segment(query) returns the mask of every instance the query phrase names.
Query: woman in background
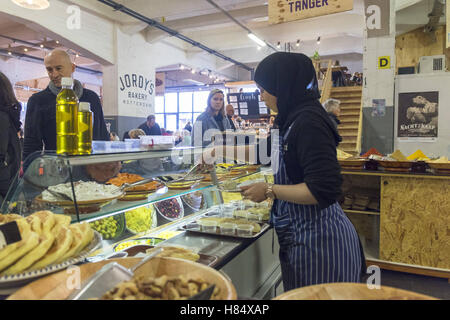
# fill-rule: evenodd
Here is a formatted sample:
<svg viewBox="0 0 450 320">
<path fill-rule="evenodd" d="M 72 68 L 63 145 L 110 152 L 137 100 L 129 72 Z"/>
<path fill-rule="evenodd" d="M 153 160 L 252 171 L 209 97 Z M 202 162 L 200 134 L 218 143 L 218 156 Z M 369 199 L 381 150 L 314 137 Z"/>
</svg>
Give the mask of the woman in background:
<svg viewBox="0 0 450 320">
<path fill-rule="evenodd" d="M 0 72 L 0 205 L 16 175 L 20 168 L 21 158 L 21 149 L 18 135 L 21 129 L 20 114 L 21 110 L 21 106 L 16 98 L 10 81 L 4 74 Z"/>
<path fill-rule="evenodd" d="M 213 89 L 209 94 L 207 101 L 207 106 L 205 112 L 204 112 L 198 116 L 194 124 L 192 132 L 192 144 L 195 146 L 200 146 L 205 147 L 212 143 L 212 137 L 205 136 L 205 132 L 208 130 L 214 130 L 222 132 L 232 129 L 229 121 L 225 114 L 224 95 L 223 91 L 218 89 Z M 211 134 L 214 132 L 210 132 Z"/>
</svg>

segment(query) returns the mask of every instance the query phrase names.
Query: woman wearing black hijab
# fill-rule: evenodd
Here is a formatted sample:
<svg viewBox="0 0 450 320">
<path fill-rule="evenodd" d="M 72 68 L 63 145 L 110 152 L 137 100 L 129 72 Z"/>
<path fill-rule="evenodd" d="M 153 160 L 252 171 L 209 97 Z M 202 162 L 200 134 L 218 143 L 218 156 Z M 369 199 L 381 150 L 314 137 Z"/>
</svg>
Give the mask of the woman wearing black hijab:
<svg viewBox="0 0 450 320">
<path fill-rule="evenodd" d="M 21 107 L 14 94 L 13 88 L 9 80 L 4 74 L 0 72 L 0 206 L 12 182 L 20 168 L 21 158 L 21 149 L 18 134 L 21 129 L 20 115 Z"/>
<path fill-rule="evenodd" d="M 340 137 L 326 112 L 318 100 L 320 96 L 314 68 L 310 59 L 302 54 L 277 52 L 265 58 L 258 66 L 255 73 L 255 81 L 260 89 L 263 100 L 270 109 L 278 113 L 275 122 L 279 132 L 272 146 L 272 166 L 275 184 L 257 183 L 243 188 L 243 197 L 259 203 L 269 197 L 274 199 L 270 222 L 276 230 L 280 247 L 279 254 L 285 291 L 300 287 L 323 283 L 338 282 L 359 282 L 365 266 L 362 250 L 357 233 L 337 202 L 341 189 L 342 179 L 336 155 L 336 147 L 340 141 Z"/>
</svg>

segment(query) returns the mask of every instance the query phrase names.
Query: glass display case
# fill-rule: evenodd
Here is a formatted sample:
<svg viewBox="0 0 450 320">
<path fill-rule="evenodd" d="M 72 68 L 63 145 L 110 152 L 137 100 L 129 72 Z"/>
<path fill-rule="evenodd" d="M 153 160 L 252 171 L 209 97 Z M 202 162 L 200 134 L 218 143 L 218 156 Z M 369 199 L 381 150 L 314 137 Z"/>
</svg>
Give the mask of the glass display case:
<svg viewBox="0 0 450 320">
<path fill-rule="evenodd" d="M 258 179 L 259 166 L 246 167 L 227 164 L 213 166 L 206 172 L 190 174 L 187 178 L 182 179 L 194 165 L 195 156 L 202 154 L 202 148 L 184 147 L 157 151 L 127 150 L 101 151 L 87 156 L 67 156 L 48 153 L 44 154 L 38 153 L 31 155 L 26 162 L 23 175 L 17 178 L 11 187 L 0 210 L 3 213 L 16 213 L 25 217 L 37 211 L 48 210 L 54 213 L 70 215 L 72 222 L 87 222 L 103 236 L 103 247 L 117 243 L 125 239 L 143 237 L 153 231 L 189 218 L 191 215 L 204 213 L 214 206 L 221 206 L 224 202 L 242 199 L 238 192 L 222 192 L 220 186 L 225 180 L 234 179 L 241 181 Z M 135 182 L 146 182 L 127 189 L 120 188 L 125 183 L 131 184 Z"/>
</svg>

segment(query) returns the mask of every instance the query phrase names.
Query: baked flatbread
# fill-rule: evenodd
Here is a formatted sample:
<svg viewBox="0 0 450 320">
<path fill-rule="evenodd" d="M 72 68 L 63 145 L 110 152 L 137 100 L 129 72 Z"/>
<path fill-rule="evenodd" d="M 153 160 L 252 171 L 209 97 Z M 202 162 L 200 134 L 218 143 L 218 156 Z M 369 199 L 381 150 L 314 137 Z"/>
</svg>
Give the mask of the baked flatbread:
<svg viewBox="0 0 450 320">
<path fill-rule="evenodd" d="M 38 211 L 29 216 L 34 216 L 40 219 L 40 220 L 42 224 L 42 228 L 43 232 L 50 232 L 56 223 L 56 218 L 54 217 L 58 216 L 54 214 L 50 211 L 46 210 L 42 211 Z"/>
<path fill-rule="evenodd" d="M 29 268 L 32 270 L 40 269 L 54 263 L 68 251 L 72 243 L 73 239 L 72 231 L 67 227 L 60 227 L 58 233 L 54 242 L 51 247 L 47 253 L 43 258 L 39 260 L 33 265 Z"/>
<path fill-rule="evenodd" d="M 30 224 L 31 228 L 32 231 L 38 233 L 39 235 L 43 234 L 42 226 L 42 222 L 38 216 L 31 215 L 25 218 L 28 223 Z"/>
<path fill-rule="evenodd" d="M 47 232 L 39 237 L 39 244 L 33 249 L 26 254 L 15 263 L 3 272 L 3 275 L 11 275 L 20 273 L 26 270 L 35 262 L 43 257 L 49 250 L 54 242 L 55 238 L 52 234 Z"/>
<path fill-rule="evenodd" d="M 21 236 L 22 240 L 18 242 L 8 245 L 0 250 L 0 261 L 1 261 L 25 243 L 31 231 L 31 227 L 25 218 L 21 217 L 21 219 L 15 220 L 18 226 Z"/>
<path fill-rule="evenodd" d="M 83 239 L 82 243 L 79 248 L 79 250 L 74 254 L 77 254 L 84 250 L 86 246 L 88 246 L 94 237 L 94 231 L 88 223 L 77 223 L 76 225 L 83 234 Z"/>
<path fill-rule="evenodd" d="M 200 256 L 196 253 L 191 250 L 185 249 L 180 247 L 176 247 L 165 246 L 161 247 L 164 250 L 156 256 L 161 257 L 170 257 L 183 259 L 192 261 L 196 262 L 195 261 L 199 260 Z M 148 249 L 145 253 L 150 253 L 154 251 L 159 248 L 159 247 L 153 247 L 155 248 Z"/>
<path fill-rule="evenodd" d="M 0 270 L 3 270 L 15 262 L 27 253 L 36 247 L 39 243 L 39 235 L 35 232 L 30 232 L 27 237 L 25 237 L 22 241 L 18 242 L 23 244 L 22 245 L 18 247 L 7 256 L 0 260 Z"/>
<path fill-rule="evenodd" d="M 67 252 L 60 258 L 56 262 L 56 263 L 60 263 L 66 260 L 72 256 L 79 251 L 84 242 L 85 233 L 79 228 L 80 224 L 74 224 L 69 226 L 69 228 L 72 232 L 73 236 L 73 240 L 71 245 Z"/>
<path fill-rule="evenodd" d="M 54 216 L 55 220 L 55 224 L 53 228 L 52 229 L 53 234 L 58 234 L 58 229 L 61 227 L 67 227 L 70 225 L 71 221 L 71 217 L 67 215 L 59 214 L 55 214 Z"/>
<path fill-rule="evenodd" d="M 0 224 L 4 224 L 9 222 L 18 220 L 23 218 L 23 216 L 16 214 L 0 214 Z"/>
</svg>

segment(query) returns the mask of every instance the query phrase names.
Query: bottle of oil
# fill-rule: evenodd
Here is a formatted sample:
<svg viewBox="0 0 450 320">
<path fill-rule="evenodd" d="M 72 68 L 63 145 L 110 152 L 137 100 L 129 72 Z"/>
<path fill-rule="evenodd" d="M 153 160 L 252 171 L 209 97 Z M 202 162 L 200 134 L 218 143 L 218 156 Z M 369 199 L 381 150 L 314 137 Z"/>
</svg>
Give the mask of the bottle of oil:
<svg viewBox="0 0 450 320">
<path fill-rule="evenodd" d="M 72 88 L 73 84 L 73 78 L 62 78 L 62 88 L 56 99 L 56 123 L 57 145 L 57 153 L 61 154 L 65 153 L 70 154 L 76 154 L 78 149 L 77 138 L 77 134 L 78 130 L 77 126 L 78 104 L 78 98 Z"/>
<path fill-rule="evenodd" d="M 77 136 L 78 144 L 78 154 L 91 154 L 92 150 L 93 130 L 93 117 L 92 113 L 90 109 L 90 103 L 86 102 L 80 102 L 78 112 L 78 132 Z"/>
</svg>

